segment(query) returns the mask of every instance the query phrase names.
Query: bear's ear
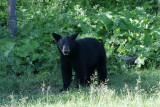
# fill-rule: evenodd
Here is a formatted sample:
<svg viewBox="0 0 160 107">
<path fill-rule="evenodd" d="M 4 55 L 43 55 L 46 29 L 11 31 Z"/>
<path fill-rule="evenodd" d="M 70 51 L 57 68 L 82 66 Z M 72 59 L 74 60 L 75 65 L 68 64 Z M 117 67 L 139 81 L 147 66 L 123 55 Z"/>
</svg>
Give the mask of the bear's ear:
<svg viewBox="0 0 160 107">
<path fill-rule="evenodd" d="M 52 35 L 56 41 L 59 41 L 61 38 L 61 36 L 55 33 L 52 33 Z"/>
<path fill-rule="evenodd" d="M 71 36 L 74 41 L 77 37 L 79 35 L 77 34 L 79 33 L 74 33 L 76 34 L 72 34 Z"/>
</svg>

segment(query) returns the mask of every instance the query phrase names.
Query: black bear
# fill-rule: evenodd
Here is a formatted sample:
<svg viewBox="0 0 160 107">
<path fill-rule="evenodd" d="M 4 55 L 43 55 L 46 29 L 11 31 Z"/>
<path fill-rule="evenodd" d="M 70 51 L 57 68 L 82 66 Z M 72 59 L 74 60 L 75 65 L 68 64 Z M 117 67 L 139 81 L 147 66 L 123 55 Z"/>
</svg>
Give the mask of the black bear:
<svg viewBox="0 0 160 107">
<path fill-rule="evenodd" d="M 106 55 L 105 50 L 103 46 L 97 39 L 93 38 L 87 38 L 75 40 L 78 35 L 78 33 L 72 35 L 66 36 L 61 36 L 55 33 L 52 33 L 53 36 L 57 42 L 57 44 L 60 54 L 60 58 L 61 68 L 63 80 L 63 88 L 61 91 L 67 90 L 69 87 L 71 82 L 72 72 L 72 68 L 75 72 L 76 76 L 76 85 L 78 86 L 79 82 L 82 85 L 84 85 L 90 82 L 91 80 L 91 76 L 92 76 L 96 67 L 98 74 L 99 82 L 105 82 L 105 81 L 107 77 L 106 58 Z"/>
</svg>

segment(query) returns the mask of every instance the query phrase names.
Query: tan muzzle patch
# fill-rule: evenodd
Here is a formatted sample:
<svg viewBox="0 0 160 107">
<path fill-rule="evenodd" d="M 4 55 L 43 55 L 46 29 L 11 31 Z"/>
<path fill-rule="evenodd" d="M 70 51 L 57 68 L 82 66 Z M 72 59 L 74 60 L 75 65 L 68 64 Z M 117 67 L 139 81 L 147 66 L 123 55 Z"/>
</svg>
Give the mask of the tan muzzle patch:
<svg viewBox="0 0 160 107">
<path fill-rule="evenodd" d="M 64 55 L 68 55 L 70 51 L 69 47 L 64 45 L 63 44 L 62 52 Z"/>
</svg>

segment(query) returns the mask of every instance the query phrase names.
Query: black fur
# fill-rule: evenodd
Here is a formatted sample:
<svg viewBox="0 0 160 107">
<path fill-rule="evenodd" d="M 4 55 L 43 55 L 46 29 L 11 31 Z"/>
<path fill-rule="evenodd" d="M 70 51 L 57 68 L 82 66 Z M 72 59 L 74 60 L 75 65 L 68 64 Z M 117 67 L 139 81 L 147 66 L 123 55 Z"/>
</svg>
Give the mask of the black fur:
<svg viewBox="0 0 160 107">
<path fill-rule="evenodd" d="M 97 69 L 99 80 L 101 82 L 105 82 L 106 78 L 107 78 L 106 59 L 106 55 L 105 50 L 102 44 L 97 40 L 93 38 L 87 38 L 76 40 L 75 40 L 78 34 L 79 33 L 68 36 L 63 36 L 65 37 L 58 35 L 57 37 L 57 34 L 53 33 L 53 36 L 57 42 L 57 45 L 60 52 L 61 69 L 62 73 L 63 81 L 63 89 L 61 90 L 66 90 L 69 88 L 71 81 L 72 73 L 72 69 L 75 71 L 76 75 L 76 82 L 78 87 L 79 82 L 82 86 L 83 85 L 90 82 L 91 80 L 91 78 L 90 78 L 93 74 L 95 69 Z"/>
</svg>

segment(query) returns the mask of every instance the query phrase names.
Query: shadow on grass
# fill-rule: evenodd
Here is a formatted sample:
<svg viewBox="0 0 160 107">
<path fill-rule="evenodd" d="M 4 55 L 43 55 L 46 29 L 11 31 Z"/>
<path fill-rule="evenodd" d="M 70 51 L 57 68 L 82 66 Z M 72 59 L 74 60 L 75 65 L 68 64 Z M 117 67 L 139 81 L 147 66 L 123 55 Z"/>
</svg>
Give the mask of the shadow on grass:
<svg viewBox="0 0 160 107">
<path fill-rule="evenodd" d="M 108 86 L 110 89 L 114 89 L 117 92 L 119 92 L 125 88 L 126 85 L 128 89 L 131 90 L 135 89 L 137 86 L 145 91 L 149 94 L 153 93 L 155 88 L 156 89 L 159 88 L 160 78 L 160 69 L 151 69 L 147 70 L 127 70 L 129 71 L 121 74 L 114 75 L 110 75 L 109 77 Z"/>
</svg>

